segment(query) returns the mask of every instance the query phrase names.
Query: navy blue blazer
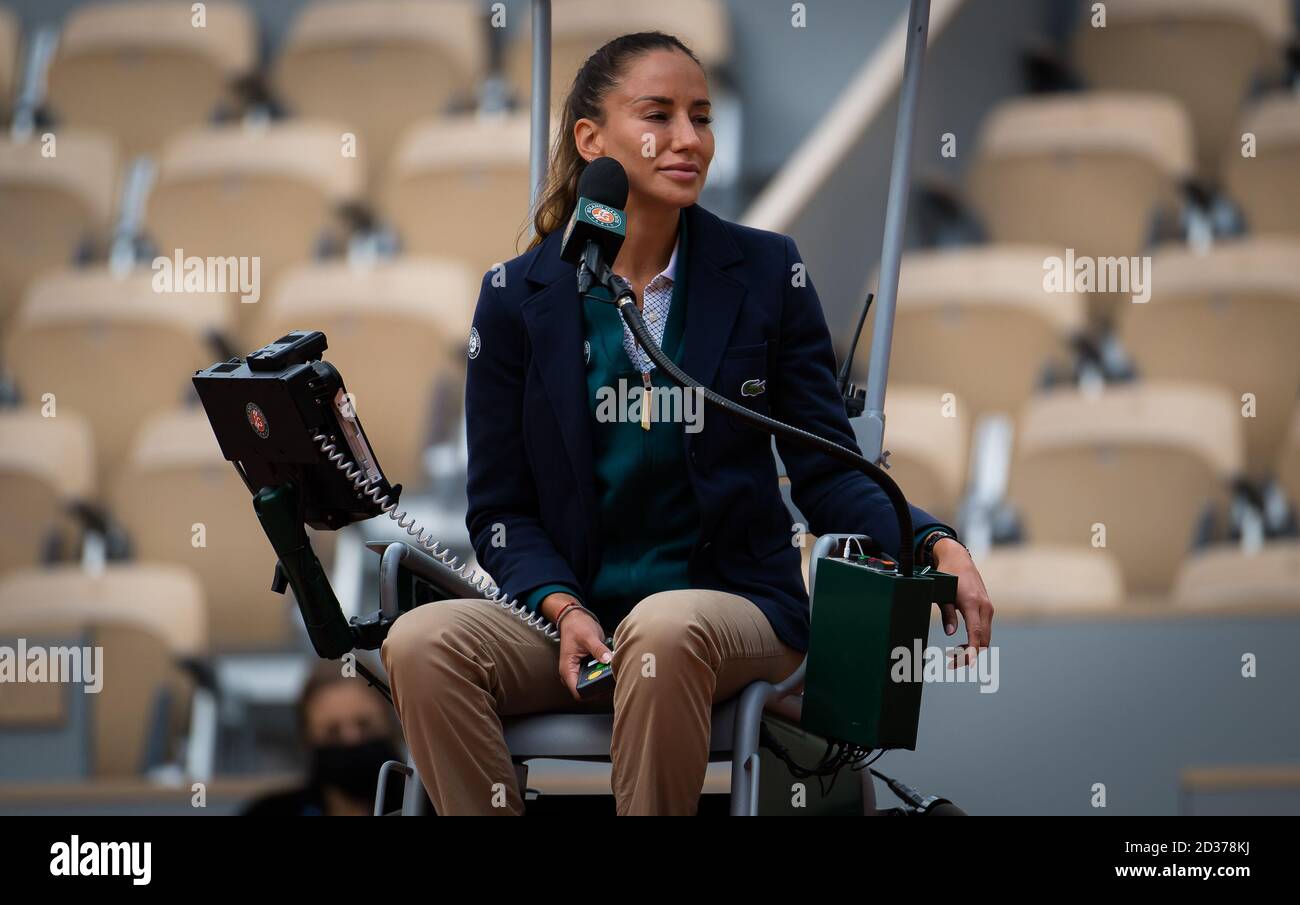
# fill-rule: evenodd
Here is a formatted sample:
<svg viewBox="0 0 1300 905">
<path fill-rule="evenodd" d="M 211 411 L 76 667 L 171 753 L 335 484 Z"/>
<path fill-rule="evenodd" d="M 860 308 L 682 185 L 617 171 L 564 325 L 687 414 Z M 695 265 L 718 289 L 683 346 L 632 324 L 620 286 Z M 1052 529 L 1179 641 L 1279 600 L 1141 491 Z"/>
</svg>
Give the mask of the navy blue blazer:
<svg viewBox="0 0 1300 905">
<path fill-rule="evenodd" d="M 468 438 L 467 527 L 480 564 L 507 593 L 517 598 L 546 583 L 565 583 L 586 590 L 600 565 L 601 545 L 592 453 L 592 418 L 585 379 L 582 315 L 573 266 L 559 259 L 561 231 L 556 230 L 538 246 L 484 275 L 470 335 L 465 402 Z M 687 208 L 689 291 L 681 366 L 688 374 L 736 402 L 850 448 L 858 450 L 836 383 L 834 350 L 813 282 L 792 280 L 799 253 L 790 237 L 725 221 L 697 205 Z M 782 500 L 770 436 L 717 409 L 705 407 L 699 432 L 684 432 L 687 466 L 700 510 L 700 532 L 688 566 L 694 587 L 725 590 L 752 600 L 769 619 L 780 639 L 797 650 L 807 650 L 809 608 L 791 514 Z M 813 533 L 852 532 L 869 534 L 891 555 L 899 551 L 898 525 L 885 493 L 865 475 L 819 452 L 779 440 L 778 449 L 791 482 L 792 498 Z M 912 506 L 913 527 L 941 524 L 931 514 Z M 762 380 L 765 392 L 742 396 L 741 385 Z"/>
</svg>

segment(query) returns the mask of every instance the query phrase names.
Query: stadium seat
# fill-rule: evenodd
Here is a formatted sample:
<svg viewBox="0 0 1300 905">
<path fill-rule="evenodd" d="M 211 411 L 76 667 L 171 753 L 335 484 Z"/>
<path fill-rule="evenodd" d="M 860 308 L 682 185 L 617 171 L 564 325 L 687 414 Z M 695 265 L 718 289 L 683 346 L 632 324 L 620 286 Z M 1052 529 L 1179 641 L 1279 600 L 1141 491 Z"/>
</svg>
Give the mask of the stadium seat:
<svg viewBox="0 0 1300 905">
<path fill-rule="evenodd" d="M 1122 607 L 1125 601 L 1123 575 L 1115 556 L 1106 549 L 1045 543 L 995 546 L 976 559 L 976 565 L 999 617 L 1046 615 L 1065 613 L 1112 612 Z"/>
<path fill-rule="evenodd" d="M 1074 59 L 1086 82 L 1095 89 L 1149 91 L 1174 97 L 1189 113 L 1196 144 L 1199 176 L 1212 185 L 1219 176 L 1219 160 L 1240 142 L 1234 131 L 1241 106 L 1258 78 L 1278 79 L 1284 67 L 1284 50 L 1294 28 L 1289 0 L 1111 0 L 1107 2 L 1105 28 L 1092 27 L 1088 20 L 1081 21 L 1074 38 Z"/>
<path fill-rule="evenodd" d="M 188 377 L 217 358 L 209 345 L 209 332 L 227 328 L 230 303 L 224 294 L 173 295 L 154 292 L 150 271 L 139 270 L 120 278 L 98 268 L 57 273 L 40 279 L 29 292 L 6 339 L 5 359 L 26 405 L 44 405 L 44 394 L 52 394 L 57 416 L 74 411 L 86 417 L 93 428 L 97 461 L 97 499 L 102 499 L 107 479 L 117 472 L 141 423 L 153 412 L 172 408 L 193 392 Z"/>
<path fill-rule="evenodd" d="M 38 701 L 42 725 L 35 726 L 35 738 L 22 739 L 13 724 L 6 725 L 4 706 L 0 706 L 0 732 L 6 736 L 7 751 L 30 747 L 39 753 L 42 739 L 51 735 L 50 717 L 61 723 L 70 716 L 69 711 L 83 708 L 77 751 L 68 752 L 61 736 L 53 737 L 54 753 L 80 761 L 80 776 L 137 776 L 145 765 L 152 736 L 161 725 L 174 733 L 185 709 L 190 683 L 176 668 L 177 663 L 203 653 L 207 645 L 206 618 L 201 588 L 192 574 L 176 567 L 113 564 L 97 575 L 73 566 L 23 570 L 0 579 L 0 639 L 26 638 L 29 644 L 74 645 L 92 644 L 102 647 L 102 689 L 96 694 L 84 694 L 77 685 L 61 685 L 64 702 Z M 54 778 L 41 772 L 49 765 L 31 763 L 2 766 L 3 776 L 22 769 L 28 778 Z M 17 703 L 19 722 L 32 723 L 31 699 Z"/>
<path fill-rule="evenodd" d="M 1300 180 L 1296 177 L 1300 168 L 1300 99 L 1290 95 L 1281 95 L 1266 99 L 1250 110 L 1242 122 L 1240 132 L 1255 135 L 1255 157 L 1243 157 L 1240 146 L 1226 158 L 1224 180 L 1228 193 L 1241 207 L 1248 229 L 1255 234 L 1276 233 L 1300 235 Z"/>
<path fill-rule="evenodd" d="M 74 526 L 68 517 L 67 505 L 91 497 L 94 479 L 94 453 L 90 424 L 75 412 L 61 412 L 55 417 L 44 417 L 38 406 L 20 409 L 0 410 L 0 574 L 18 567 L 30 567 L 38 564 L 44 546 L 52 534 L 60 540 L 66 553 L 70 552 Z"/>
<path fill-rule="evenodd" d="M 464 375 L 465 348 L 478 290 L 478 277 L 458 262 L 428 258 L 412 259 L 398 258 L 368 266 L 331 262 L 298 266 L 287 273 L 262 313 L 257 332 L 262 343 L 307 325 L 326 334 L 329 344 L 327 356 L 348 378 L 347 388 L 387 475 L 410 488 L 427 482 L 422 456 L 430 433 L 436 379 L 450 378 L 455 389 L 454 409 L 444 415 L 459 416 Z"/>
<path fill-rule="evenodd" d="M 51 137 L 37 136 L 29 140 L 0 139 L 0 265 L 0 327 L 9 322 L 31 280 L 38 274 L 70 265 L 81 249 L 105 245 L 117 186 L 117 160 L 111 142 L 103 135 L 62 129 Z"/>
<path fill-rule="evenodd" d="M 387 163 L 400 133 L 412 122 L 443 114 L 454 99 L 474 101 L 474 91 L 483 69 L 487 37 L 481 5 L 469 0 L 336 0 L 304 6 L 286 37 L 274 67 L 274 90 L 292 114 L 339 121 L 357 129 L 359 158 L 372 177 Z"/>
<path fill-rule="evenodd" d="M 1146 243 L 1155 213 L 1176 208 L 1181 185 L 1192 169 L 1191 126 L 1178 102 L 1158 94 L 1095 93 L 1008 100 L 990 112 L 980 131 L 976 156 L 969 173 L 969 198 L 995 242 L 1045 244 L 1093 257 L 1138 254 Z"/>
<path fill-rule="evenodd" d="M 529 232 L 526 228 L 529 203 L 529 124 L 526 116 L 448 117 L 413 126 L 401 143 L 387 175 L 383 206 L 395 226 L 407 253 L 459 258 L 478 275 L 523 252 Z"/>
<path fill-rule="evenodd" d="M 1212 608 L 1277 608 L 1291 612 L 1300 611 L 1300 540 L 1288 539 L 1267 543 L 1257 551 L 1245 551 L 1235 546 L 1214 547 L 1189 557 L 1179 572 L 1173 595 L 1174 605 L 1189 610 Z"/>
<path fill-rule="evenodd" d="M 1096 393 L 1062 389 L 1031 399 L 1020 416 L 1008 496 L 1023 518 L 1026 538 L 1031 543 L 1057 543 L 1086 548 L 1103 545 L 1117 557 L 1129 592 L 1166 594 L 1191 543 L 1205 505 L 1214 505 L 1222 517 L 1228 481 L 1239 473 L 1243 456 L 1239 409 L 1225 390 L 1207 385 L 1149 382 L 1112 386 Z"/>
<path fill-rule="evenodd" d="M 969 434 L 968 419 L 958 406 L 949 408 L 943 395 L 951 390 L 940 386 L 925 386 L 898 382 L 888 388 L 885 408 L 886 414 L 885 447 L 890 453 L 888 460 L 891 476 L 904 490 L 909 501 L 945 521 L 956 519 L 966 475 Z M 865 419 L 854 419 L 855 430 L 864 425 Z"/>
<path fill-rule="evenodd" d="M 0 122 L 5 122 L 13 110 L 13 104 L 18 78 L 19 44 L 20 26 L 18 20 L 7 7 L 0 6 Z"/>
<path fill-rule="evenodd" d="M 48 103 L 60 122 L 99 129 L 112 135 L 125 156 L 156 152 L 168 135 L 208 122 L 224 101 L 229 102 L 232 83 L 255 66 L 257 47 L 255 20 L 243 4 L 229 0 L 209 0 L 203 5 L 206 21 L 199 27 L 191 4 L 163 0 L 121 0 L 117 2 L 79 4 L 68 14 L 48 76 Z"/>
<path fill-rule="evenodd" d="M 289 641 L 294 617 L 292 595 L 279 595 L 270 590 L 276 557 L 257 520 L 249 494 L 231 464 L 224 459 L 205 412 L 196 406 L 155 414 L 139 429 L 126 463 L 110 489 L 112 510 L 128 533 L 134 558 L 141 563 L 169 563 L 186 568 L 201 582 L 208 609 L 211 648 L 219 653 L 283 648 Z"/>
<path fill-rule="evenodd" d="M 343 126 L 296 121 L 269 125 L 237 126 L 196 130 L 170 140 L 163 153 L 158 178 L 147 205 L 146 224 L 161 255 L 170 257 L 180 248 L 185 255 L 258 258 L 260 272 L 260 305 L 269 296 L 276 275 L 289 265 L 312 258 L 323 238 L 342 236 L 339 209 L 357 196 L 363 181 L 358 162 L 341 154 Z M 257 304 L 240 304 L 236 327 L 244 337 L 254 317 Z"/>
<path fill-rule="evenodd" d="M 1247 471 L 1259 478 L 1271 473 L 1294 410 L 1300 378 L 1300 236 L 1292 239 L 1282 237 L 1217 244 L 1201 255 L 1184 246 L 1162 248 L 1153 257 L 1150 302 L 1120 306 L 1119 330 L 1122 343 L 1133 359 L 1140 377 L 1208 381 L 1229 391 L 1239 408 L 1246 406 L 1245 394 L 1254 395 L 1254 416 L 1243 418 Z"/>
<path fill-rule="evenodd" d="M 1044 290 L 1044 260 L 1060 251 L 1034 246 L 976 246 L 964 248 L 909 253 L 902 259 L 889 372 L 891 382 L 929 384 L 954 395 L 957 408 L 968 430 L 980 416 L 991 412 L 1016 413 L 1034 391 L 1048 362 L 1069 362 L 1068 337 L 1084 329 L 1086 310 L 1083 297 L 1073 292 L 1057 293 Z M 875 319 L 870 316 L 856 355 L 855 374 L 867 374 Z"/>
<path fill-rule="evenodd" d="M 653 3 L 611 4 L 602 0 L 557 0 L 552 4 L 551 101 L 554 110 L 566 95 L 576 74 L 588 57 L 606 41 L 623 34 L 657 29 L 677 36 L 693 51 L 707 70 L 715 69 L 730 56 L 730 27 L 725 3 L 718 0 L 657 0 Z M 531 21 L 525 8 L 512 25 L 516 27 L 507 51 L 506 68 L 508 80 L 517 98 L 524 104 L 531 96 Z"/>
</svg>

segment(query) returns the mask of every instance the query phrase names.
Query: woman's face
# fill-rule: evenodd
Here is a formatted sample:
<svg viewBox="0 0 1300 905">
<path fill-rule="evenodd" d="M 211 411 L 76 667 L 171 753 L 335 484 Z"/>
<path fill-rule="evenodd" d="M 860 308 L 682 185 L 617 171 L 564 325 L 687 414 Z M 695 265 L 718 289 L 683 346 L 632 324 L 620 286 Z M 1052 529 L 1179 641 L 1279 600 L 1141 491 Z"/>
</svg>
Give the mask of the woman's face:
<svg viewBox="0 0 1300 905">
<path fill-rule="evenodd" d="M 622 80 L 608 93 L 604 101 L 605 119 L 603 126 L 585 118 L 576 122 L 575 135 L 578 151 L 587 162 L 601 156 L 613 157 L 625 167 L 629 182 L 629 206 L 652 205 L 676 208 L 686 207 L 698 201 L 714 151 L 707 80 L 700 66 L 681 51 L 656 50 L 640 55 L 630 65 Z"/>
</svg>

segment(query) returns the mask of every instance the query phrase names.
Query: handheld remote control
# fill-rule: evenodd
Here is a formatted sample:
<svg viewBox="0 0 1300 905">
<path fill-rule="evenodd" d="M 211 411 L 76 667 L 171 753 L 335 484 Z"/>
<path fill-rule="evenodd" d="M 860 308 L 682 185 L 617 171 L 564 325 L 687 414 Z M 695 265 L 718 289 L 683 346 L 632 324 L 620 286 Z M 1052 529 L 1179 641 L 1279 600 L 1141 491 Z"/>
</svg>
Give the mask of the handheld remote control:
<svg viewBox="0 0 1300 905">
<path fill-rule="evenodd" d="M 591 700 L 612 692 L 614 675 L 611 663 L 603 663 L 595 658 L 591 658 L 584 664 L 580 668 L 577 684 L 577 692 L 582 700 Z M 613 638 L 605 638 L 605 645 L 612 650 Z"/>
</svg>

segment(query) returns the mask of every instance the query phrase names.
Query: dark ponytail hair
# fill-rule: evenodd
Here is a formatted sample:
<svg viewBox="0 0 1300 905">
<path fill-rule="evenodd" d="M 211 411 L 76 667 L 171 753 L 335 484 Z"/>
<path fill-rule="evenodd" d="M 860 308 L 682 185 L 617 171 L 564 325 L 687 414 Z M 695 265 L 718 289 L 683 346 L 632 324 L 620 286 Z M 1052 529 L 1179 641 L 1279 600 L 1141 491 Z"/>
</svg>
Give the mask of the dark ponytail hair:
<svg viewBox="0 0 1300 905">
<path fill-rule="evenodd" d="M 558 137 L 549 162 L 547 179 L 533 214 L 534 237 L 528 248 L 536 247 L 548 235 L 566 224 L 576 204 L 578 180 L 587 163 L 577 151 L 574 133 L 576 122 L 584 117 L 601 124 L 604 120 L 603 103 L 607 94 L 625 74 L 630 63 L 643 54 L 657 50 L 676 50 L 685 53 L 699 65 L 700 61 L 678 37 L 655 31 L 624 35 L 610 40 L 590 56 L 577 73 L 564 103 Z"/>
</svg>

